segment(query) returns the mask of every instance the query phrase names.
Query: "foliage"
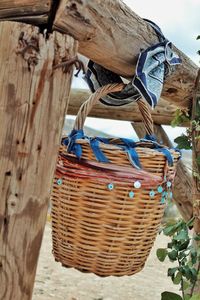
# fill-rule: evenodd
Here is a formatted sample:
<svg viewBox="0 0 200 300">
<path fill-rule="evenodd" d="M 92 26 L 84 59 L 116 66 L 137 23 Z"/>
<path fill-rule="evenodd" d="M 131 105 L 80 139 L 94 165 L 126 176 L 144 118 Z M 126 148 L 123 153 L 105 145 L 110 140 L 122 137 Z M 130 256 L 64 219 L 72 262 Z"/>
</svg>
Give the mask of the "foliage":
<svg viewBox="0 0 200 300">
<path fill-rule="evenodd" d="M 193 224 L 194 218 L 191 221 L 187 223 L 180 219 L 177 223 L 167 225 L 163 230 L 164 235 L 171 237 L 171 241 L 168 243 L 167 248 L 163 248 L 157 249 L 157 255 L 158 259 L 162 262 L 167 258 L 172 262 L 176 263 L 176 266 L 168 269 L 168 275 L 171 279 L 175 285 L 180 285 L 180 289 L 182 293 L 182 296 L 169 292 L 163 292 L 161 300 L 195 300 L 200 299 L 198 295 L 193 295 L 194 288 L 197 282 L 198 277 L 200 274 L 200 248 L 198 251 L 195 249 L 194 242 L 200 240 L 200 234 L 190 238 L 189 231 L 189 227 Z M 192 287 L 190 295 L 186 295 L 186 289 L 191 286 Z"/>
<path fill-rule="evenodd" d="M 184 124 L 182 123 L 189 123 L 190 121 L 189 115 L 188 112 L 184 111 L 180 109 L 177 109 L 175 113 L 174 119 L 172 120 L 171 125 L 173 127 L 180 126 Z"/>
</svg>

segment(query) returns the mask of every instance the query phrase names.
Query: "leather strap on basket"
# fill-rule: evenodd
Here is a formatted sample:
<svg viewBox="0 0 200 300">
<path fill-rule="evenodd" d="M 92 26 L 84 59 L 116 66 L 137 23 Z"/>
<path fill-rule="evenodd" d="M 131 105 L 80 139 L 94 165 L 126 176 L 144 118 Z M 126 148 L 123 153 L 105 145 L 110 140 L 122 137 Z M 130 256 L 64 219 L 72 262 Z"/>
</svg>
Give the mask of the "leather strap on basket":
<svg viewBox="0 0 200 300">
<path fill-rule="evenodd" d="M 84 123 L 86 118 L 90 112 L 93 106 L 103 97 L 110 93 L 121 91 L 124 88 L 125 84 L 121 83 L 119 84 L 110 84 L 96 90 L 96 92 L 91 95 L 88 100 L 85 101 L 81 106 L 78 112 L 74 125 L 74 130 L 79 130 L 83 129 Z M 146 101 L 142 99 L 138 99 L 137 102 L 140 112 L 142 116 L 146 132 L 149 136 L 154 134 L 153 121 L 151 115 L 150 108 Z"/>
</svg>

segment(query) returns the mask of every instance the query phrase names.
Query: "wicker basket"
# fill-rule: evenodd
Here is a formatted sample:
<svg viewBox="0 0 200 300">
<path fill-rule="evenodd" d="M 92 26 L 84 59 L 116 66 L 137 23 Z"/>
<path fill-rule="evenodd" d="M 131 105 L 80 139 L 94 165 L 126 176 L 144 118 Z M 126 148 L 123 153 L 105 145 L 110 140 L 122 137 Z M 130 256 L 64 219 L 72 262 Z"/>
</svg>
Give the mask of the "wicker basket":
<svg viewBox="0 0 200 300">
<path fill-rule="evenodd" d="M 82 156 L 79 160 L 74 153 L 69 153 L 76 149 L 61 145 L 56 170 L 52 194 L 52 223 L 53 253 L 56 260 L 66 267 L 72 267 L 85 272 L 92 272 L 100 276 L 113 276 L 131 275 L 140 271 L 143 267 L 152 247 L 163 215 L 164 203 L 167 197 L 171 197 L 171 186 L 175 171 L 175 167 L 180 154 L 174 150 L 169 150 L 152 141 L 145 140 L 134 143 L 134 149 L 139 158 L 142 169 L 134 168 L 130 162 L 130 153 L 120 139 L 110 139 L 106 142 L 100 139 L 98 141 L 98 150 L 106 156 L 109 162 L 105 163 L 98 162 L 91 147 L 91 140 L 85 137 L 78 137 L 73 144 L 82 149 Z M 85 119 L 91 108 L 106 93 L 122 90 L 122 85 L 117 85 L 110 85 L 100 89 L 85 102 L 80 109 L 76 119 L 74 129 L 79 133 L 83 127 Z M 141 99 L 138 103 L 145 121 L 145 127 L 148 134 L 152 135 L 153 126 L 149 111 L 145 103 Z M 165 153 L 170 153 L 173 160 L 173 166 L 169 166 Z"/>
</svg>

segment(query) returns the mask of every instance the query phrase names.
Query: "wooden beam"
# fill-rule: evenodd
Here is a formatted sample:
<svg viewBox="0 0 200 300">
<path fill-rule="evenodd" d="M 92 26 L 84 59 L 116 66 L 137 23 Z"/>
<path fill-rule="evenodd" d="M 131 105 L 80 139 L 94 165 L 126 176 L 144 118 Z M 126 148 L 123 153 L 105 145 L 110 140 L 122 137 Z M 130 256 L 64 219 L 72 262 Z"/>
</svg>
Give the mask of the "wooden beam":
<svg viewBox="0 0 200 300">
<path fill-rule="evenodd" d="M 79 41 L 79 52 L 89 58 L 115 72 L 126 77 L 131 77 L 133 76 L 138 55 L 141 49 L 145 49 L 149 46 L 158 42 L 157 36 L 152 28 L 142 19 L 137 15 L 120 0 L 107 0 L 103 1 L 93 0 L 82 1 L 78 0 L 61 0 L 54 24 L 54 29 L 71 35 Z M 187 57 L 180 51 L 176 49 L 183 62 L 166 80 L 162 95 L 168 102 L 173 102 L 177 106 L 185 108 L 190 108 L 192 96 L 192 91 L 194 82 L 197 72 L 197 66 Z"/>
<path fill-rule="evenodd" d="M 0 192 L 1 196 L 0 207 L 0 300 L 30 300 L 33 286 L 37 263 L 49 201 L 52 182 L 65 115 L 70 87 L 72 71 L 64 74 L 61 68 L 54 69 L 54 66 L 76 55 L 77 46 L 73 38 L 55 33 L 46 40 L 43 35 L 38 34 L 38 29 L 24 24 L 9 22 L 0 22 L 0 118 L 1 122 L 0 133 Z M 29 47 L 27 53 L 23 47 L 30 43 L 35 47 Z"/>
<path fill-rule="evenodd" d="M 132 103 L 121 107 L 112 107 L 103 105 L 99 102 L 92 110 L 90 114 L 91 117 L 97 117 L 101 118 L 119 120 L 135 122 L 141 121 L 141 116 L 136 103 Z M 162 98 L 156 108 L 152 112 L 152 116 L 155 124 L 170 125 L 175 115 L 177 107 L 170 103 L 168 103 L 164 100 Z M 79 108 L 84 101 L 88 99 L 90 95 L 90 91 L 86 89 L 72 89 L 70 95 L 70 99 L 69 103 L 68 114 L 75 115 L 77 114 Z M 183 124 L 186 126 L 189 124 Z"/>
<path fill-rule="evenodd" d="M 177 171 L 174 182 L 174 187 L 173 192 L 174 200 L 182 216 L 185 220 L 185 221 L 189 221 L 192 218 L 193 214 L 193 206 L 191 194 L 192 188 L 192 175 L 190 174 L 182 161 L 179 161 L 177 168 Z M 161 125 L 154 125 L 154 131 L 158 141 L 169 147 L 173 147 L 173 146 L 167 135 Z M 145 132 L 144 128 L 143 123 L 132 123 L 132 125 L 137 134 L 139 138 L 143 138 L 145 136 Z"/>
<path fill-rule="evenodd" d="M 30 1 L 24 0 L 1 0 L 0 3 L 0 20 L 7 20 L 20 21 L 38 25 L 39 24 L 47 23 L 49 13 L 51 8 L 52 0 L 28 0 Z"/>
</svg>

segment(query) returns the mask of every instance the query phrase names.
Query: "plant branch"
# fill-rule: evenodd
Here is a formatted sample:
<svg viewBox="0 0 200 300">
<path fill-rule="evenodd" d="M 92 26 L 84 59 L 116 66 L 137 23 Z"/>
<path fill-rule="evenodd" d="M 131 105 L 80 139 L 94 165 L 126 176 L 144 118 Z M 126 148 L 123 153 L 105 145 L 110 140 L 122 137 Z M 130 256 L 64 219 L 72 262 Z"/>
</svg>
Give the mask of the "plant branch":
<svg viewBox="0 0 200 300">
<path fill-rule="evenodd" d="M 198 276 L 200 272 L 200 262 L 198 263 L 197 272 L 197 277 L 192 286 L 190 294 L 190 296 L 191 298 L 194 292 L 195 287 L 198 279 Z"/>
</svg>

